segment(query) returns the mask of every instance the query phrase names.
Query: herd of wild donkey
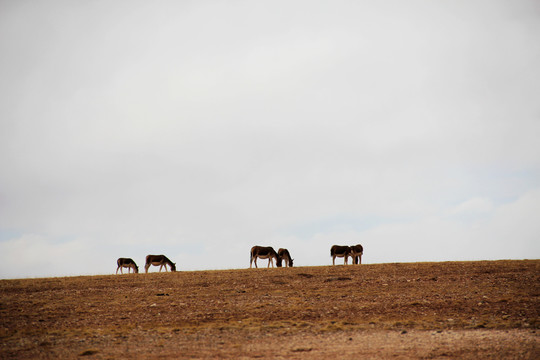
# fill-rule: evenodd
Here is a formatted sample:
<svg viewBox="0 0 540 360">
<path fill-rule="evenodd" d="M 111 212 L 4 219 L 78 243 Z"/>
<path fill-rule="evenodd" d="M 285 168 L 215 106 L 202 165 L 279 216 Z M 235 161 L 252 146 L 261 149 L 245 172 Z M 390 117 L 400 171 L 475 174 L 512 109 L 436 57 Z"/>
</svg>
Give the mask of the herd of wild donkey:
<svg viewBox="0 0 540 360">
<path fill-rule="evenodd" d="M 285 266 L 293 267 L 293 259 L 287 249 L 280 248 L 277 253 L 272 247 L 255 246 L 251 248 L 250 259 L 250 269 L 254 263 L 257 269 L 257 258 L 268 259 L 268 267 L 274 267 L 273 259 L 276 259 L 276 267 L 282 267 L 283 261 L 285 261 Z M 344 264 L 348 265 L 348 257 L 352 258 L 354 264 L 361 264 L 361 258 L 363 254 L 363 249 L 362 245 L 347 246 L 333 245 L 330 251 L 331 258 L 334 266 L 336 257 L 344 258 Z M 145 265 L 146 274 L 151 265 L 160 266 L 160 273 L 164 266 L 167 272 L 167 264 L 171 271 L 176 271 L 176 265 L 164 255 L 147 255 Z M 116 275 L 119 269 L 122 274 L 122 268 L 128 268 L 128 274 L 133 269 L 134 273 L 138 273 L 138 267 L 134 261 L 130 258 L 119 258 L 117 261 L 117 266 Z"/>
</svg>

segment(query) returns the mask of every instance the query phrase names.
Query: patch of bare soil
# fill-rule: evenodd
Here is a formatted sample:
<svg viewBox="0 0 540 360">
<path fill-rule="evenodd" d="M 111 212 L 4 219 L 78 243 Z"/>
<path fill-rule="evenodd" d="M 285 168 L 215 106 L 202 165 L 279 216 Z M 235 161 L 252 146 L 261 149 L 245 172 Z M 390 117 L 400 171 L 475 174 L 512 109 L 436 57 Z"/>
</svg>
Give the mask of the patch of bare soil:
<svg viewBox="0 0 540 360">
<path fill-rule="evenodd" d="M 187 272 L 12 280 L 0 280 L 0 358 L 148 358 L 329 358 L 410 358 L 443 359 L 513 358 L 540 359 L 538 331 L 540 306 L 540 260 L 387 264 Z"/>
</svg>

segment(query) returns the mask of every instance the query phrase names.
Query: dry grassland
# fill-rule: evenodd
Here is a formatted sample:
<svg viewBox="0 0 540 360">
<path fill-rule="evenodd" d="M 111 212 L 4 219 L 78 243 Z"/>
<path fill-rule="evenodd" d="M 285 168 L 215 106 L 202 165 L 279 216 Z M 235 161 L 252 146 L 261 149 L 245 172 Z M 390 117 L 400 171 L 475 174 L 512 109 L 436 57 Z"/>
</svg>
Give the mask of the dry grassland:
<svg viewBox="0 0 540 360">
<path fill-rule="evenodd" d="M 322 358 L 403 358 L 449 359 L 508 358 L 539 359 L 540 260 L 387 264 L 209 271 L 11 280 L 0 280 L 0 359 L 47 358 L 141 358 L 281 358 L 285 359 Z"/>
</svg>

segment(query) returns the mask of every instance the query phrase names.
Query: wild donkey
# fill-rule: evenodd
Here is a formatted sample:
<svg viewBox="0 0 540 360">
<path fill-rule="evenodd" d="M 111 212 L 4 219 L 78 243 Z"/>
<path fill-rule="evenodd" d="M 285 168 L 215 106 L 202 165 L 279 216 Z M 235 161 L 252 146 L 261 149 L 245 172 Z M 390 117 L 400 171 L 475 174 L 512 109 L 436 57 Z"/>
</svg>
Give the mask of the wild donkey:
<svg viewBox="0 0 540 360">
<path fill-rule="evenodd" d="M 116 274 L 118 273 L 119 268 L 120 270 L 122 275 L 123 273 L 122 268 L 126 267 L 127 269 L 128 267 L 128 272 L 129 274 L 132 268 L 134 271 L 134 273 L 138 273 L 138 267 L 134 261 L 130 258 L 119 258 L 117 261 L 118 268 L 117 266 Z"/>
<path fill-rule="evenodd" d="M 170 260 L 164 255 L 147 255 L 146 260 L 145 268 L 145 272 L 148 273 L 148 268 L 152 265 L 156 266 L 160 266 L 159 272 L 164 266 L 167 272 L 167 268 L 166 264 L 170 266 L 172 272 L 176 271 L 176 264 L 174 263 Z"/>
<path fill-rule="evenodd" d="M 252 268 L 252 263 L 254 262 L 256 268 L 258 268 L 257 263 L 257 258 L 269 259 L 268 266 L 269 268 L 271 263 L 274 268 L 273 259 L 277 260 L 276 261 L 276 266 L 281 268 L 281 258 L 279 254 L 271 247 L 252 246 L 250 254 L 250 268 Z"/>
<path fill-rule="evenodd" d="M 332 257 L 333 265 L 335 265 L 335 258 L 338 257 L 343 257 L 344 259 L 344 264 L 348 266 L 348 257 L 351 256 L 352 258 L 352 250 L 350 246 L 346 246 L 334 245 L 331 247 L 331 251 L 330 253 Z"/>
<path fill-rule="evenodd" d="M 293 267 L 293 260 L 288 250 L 283 248 L 281 248 L 278 250 L 278 254 L 281 258 L 278 265 L 279 268 L 281 265 L 281 260 L 284 260 L 285 262 L 285 266 L 292 267 Z"/>
<path fill-rule="evenodd" d="M 358 245 L 351 246 L 351 256 L 353 257 L 354 263 L 355 264 L 361 264 L 361 260 L 363 253 L 363 249 L 362 245 L 358 244 Z"/>
</svg>

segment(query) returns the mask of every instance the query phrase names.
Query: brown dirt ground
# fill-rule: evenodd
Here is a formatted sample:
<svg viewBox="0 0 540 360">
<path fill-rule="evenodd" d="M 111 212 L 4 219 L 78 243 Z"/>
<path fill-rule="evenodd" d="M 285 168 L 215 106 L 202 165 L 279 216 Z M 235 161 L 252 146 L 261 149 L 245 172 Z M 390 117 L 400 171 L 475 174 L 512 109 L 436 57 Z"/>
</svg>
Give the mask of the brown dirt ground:
<svg viewBox="0 0 540 360">
<path fill-rule="evenodd" d="M 99 358 L 251 358 L 316 359 L 333 357 L 343 359 L 373 358 L 472 359 L 540 359 L 539 327 L 540 297 L 540 260 L 387 264 L 208 271 L 10 280 L 0 280 L 0 358 Z"/>
</svg>

